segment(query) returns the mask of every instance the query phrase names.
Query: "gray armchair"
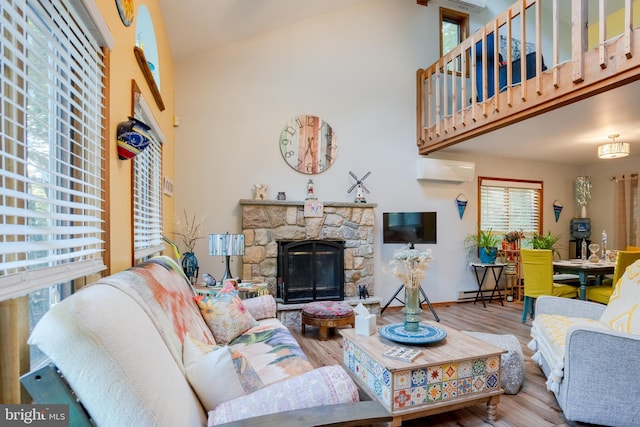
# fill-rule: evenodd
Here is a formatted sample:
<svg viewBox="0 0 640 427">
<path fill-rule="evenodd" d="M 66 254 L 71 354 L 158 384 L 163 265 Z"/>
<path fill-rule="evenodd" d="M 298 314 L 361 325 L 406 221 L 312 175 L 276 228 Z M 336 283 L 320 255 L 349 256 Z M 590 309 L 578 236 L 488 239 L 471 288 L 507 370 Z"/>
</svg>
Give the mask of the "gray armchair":
<svg viewBox="0 0 640 427">
<path fill-rule="evenodd" d="M 640 381 L 640 335 L 616 332 L 598 321 L 589 326 L 588 321 L 580 321 L 569 328 L 566 334 L 563 365 L 559 379 L 557 361 L 547 360 L 542 349 L 550 344 L 545 336 L 540 315 L 545 314 L 561 315 L 573 318 L 599 319 L 606 307 L 600 304 L 578 300 L 548 296 L 541 296 L 537 300 L 532 331 L 533 340 L 529 343 L 529 347 L 536 352 L 532 358 L 537 361 L 548 380 L 548 388 L 553 391 L 559 404 L 568 420 L 615 426 L 640 426 L 640 414 L 637 398 Z"/>
</svg>

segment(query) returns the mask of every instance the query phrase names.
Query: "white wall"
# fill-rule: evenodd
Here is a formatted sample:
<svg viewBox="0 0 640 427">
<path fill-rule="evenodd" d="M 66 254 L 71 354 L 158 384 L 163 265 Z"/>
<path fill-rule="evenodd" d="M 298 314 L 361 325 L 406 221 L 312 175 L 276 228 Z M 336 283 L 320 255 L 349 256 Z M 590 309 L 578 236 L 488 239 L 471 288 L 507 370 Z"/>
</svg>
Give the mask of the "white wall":
<svg viewBox="0 0 640 427">
<path fill-rule="evenodd" d="M 278 191 L 285 191 L 289 200 L 304 200 L 308 176 L 294 171 L 282 159 L 278 144 L 280 130 L 289 119 L 300 114 L 318 115 L 330 123 L 337 134 L 339 148 L 336 163 L 324 173 L 313 176 L 316 195 L 323 201 L 353 201 L 354 195 L 345 192 L 353 183 L 349 170 L 359 176 L 372 171 L 365 183 L 370 192 L 366 201 L 377 203 L 376 294 L 387 300 L 400 284 L 386 267 L 396 245 L 382 245 L 382 211 L 434 210 L 438 212 L 438 245 L 423 245 L 432 249 L 434 260 L 423 283 L 431 302 L 455 301 L 459 290 L 475 290 L 475 281 L 469 268 L 463 241 L 466 235 L 475 232 L 477 220 L 477 183 L 456 184 L 416 181 L 415 70 L 432 64 L 438 57 L 438 8 L 418 6 L 414 0 L 373 0 L 362 5 L 312 19 L 212 51 L 176 66 L 176 114 L 181 117 L 181 125 L 176 130 L 175 179 L 175 212 L 205 217 L 204 233 L 239 232 L 241 219 L 238 200 L 253 197 L 253 183 L 264 183 L 270 186 L 269 196 L 274 199 Z M 476 175 L 544 180 L 544 229 L 568 236 L 569 221 L 574 212 L 573 181 L 580 171 L 575 168 L 502 159 L 457 157 L 457 159 L 476 162 Z M 208 256 L 207 240 L 203 239 L 195 246 L 202 272 L 209 272 L 219 278 L 223 271 L 223 259 Z M 463 219 L 459 218 L 454 198 L 462 192 L 470 201 Z M 566 205 L 559 222 L 554 222 L 552 203 L 557 198 Z M 240 258 L 232 260 L 232 274 L 240 274 Z M 592 208 L 595 230 L 600 220 Z M 594 184 L 594 201 L 599 197 Z"/>
</svg>

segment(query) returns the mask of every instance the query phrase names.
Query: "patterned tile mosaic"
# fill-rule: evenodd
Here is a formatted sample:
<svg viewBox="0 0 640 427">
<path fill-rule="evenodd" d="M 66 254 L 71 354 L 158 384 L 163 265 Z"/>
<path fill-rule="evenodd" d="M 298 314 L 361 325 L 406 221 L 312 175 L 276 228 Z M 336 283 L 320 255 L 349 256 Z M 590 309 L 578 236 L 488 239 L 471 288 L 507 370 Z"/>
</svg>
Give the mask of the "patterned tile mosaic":
<svg viewBox="0 0 640 427">
<path fill-rule="evenodd" d="M 459 362 L 416 367 L 401 371 L 391 372 L 348 339 L 345 338 L 343 348 L 344 365 L 354 374 L 374 393 L 387 409 L 396 409 L 407 408 L 455 398 L 461 396 L 499 388 L 500 382 L 499 374 L 500 366 L 500 355 Z"/>
</svg>

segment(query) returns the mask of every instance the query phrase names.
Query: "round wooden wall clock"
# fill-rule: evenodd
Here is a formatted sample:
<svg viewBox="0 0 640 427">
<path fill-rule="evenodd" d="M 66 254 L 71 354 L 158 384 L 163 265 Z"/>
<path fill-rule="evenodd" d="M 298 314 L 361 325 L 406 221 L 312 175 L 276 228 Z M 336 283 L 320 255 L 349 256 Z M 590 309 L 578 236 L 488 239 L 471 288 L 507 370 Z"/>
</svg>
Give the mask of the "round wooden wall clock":
<svg viewBox="0 0 640 427">
<path fill-rule="evenodd" d="M 334 163 L 337 155 L 337 149 L 336 136 L 331 126 L 319 117 L 311 115 L 301 115 L 293 118 L 284 126 L 280 134 L 279 144 L 282 155 L 288 165 L 299 172 L 310 175 L 322 173 Z"/>
<path fill-rule="evenodd" d="M 134 19 L 134 0 L 115 0 L 116 5 L 121 19 L 123 23 L 127 27 L 131 25 Z"/>
</svg>

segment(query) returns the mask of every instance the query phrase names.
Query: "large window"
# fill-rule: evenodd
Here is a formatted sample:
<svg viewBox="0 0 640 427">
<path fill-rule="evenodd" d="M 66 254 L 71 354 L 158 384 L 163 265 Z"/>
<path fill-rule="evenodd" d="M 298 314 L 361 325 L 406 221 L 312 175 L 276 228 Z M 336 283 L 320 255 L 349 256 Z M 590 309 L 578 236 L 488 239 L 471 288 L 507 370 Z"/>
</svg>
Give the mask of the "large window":
<svg viewBox="0 0 640 427">
<path fill-rule="evenodd" d="M 0 6 L 0 119 L 0 300 L 17 297 L 39 289 L 95 273 L 103 269 L 103 140 L 103 67 L 102 49 L 95 38 L 99 31 L 89 30 L 85 24 L 89 21 L 87 9 L 77 10 L 66 1 L 15 0 L 2 2 Z"/>
<path fill-rule="evenodd" d="M 503 235 L 510 231 L 523 231 L 525 238 L 541 232 L 542 222 L 541 211 L 542 189 L 542 181 L 524 181 L 479 177 L 479 191 L 480 195 L 479 202 L 480 211 L 479 226 L 481 230 L 492 229 L 495 235 Z"/>
</svg>

